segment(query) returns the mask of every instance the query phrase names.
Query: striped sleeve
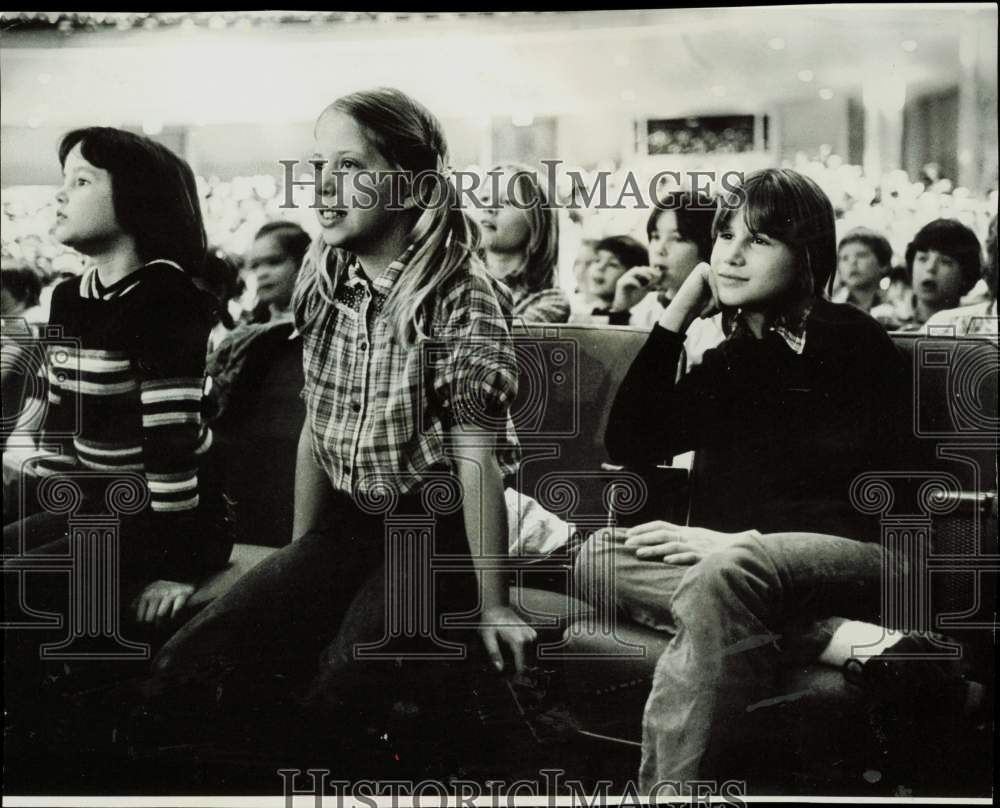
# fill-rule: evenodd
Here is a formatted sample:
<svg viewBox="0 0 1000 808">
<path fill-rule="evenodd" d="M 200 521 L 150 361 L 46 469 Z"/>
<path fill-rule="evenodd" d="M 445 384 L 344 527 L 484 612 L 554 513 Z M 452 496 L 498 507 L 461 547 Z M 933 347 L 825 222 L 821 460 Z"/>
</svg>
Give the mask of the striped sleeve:
<svg viewBox="0 0 1000 808">
<path fill-rule="evenodd" d="M 193 311 L 181 312 L 174 307 L 174 316 L 157 316 L 152 319 L 149 332 L 144 335 L 142 354 L 138 360 L 143 460 L 153 513 L 175 514 L 193 511 L 199 505 L 200 497 L 198 470 L 201 458 L 211 445 L 211 432 L 203 422 L 202 407 L 208 327 Z"/>
</svg>

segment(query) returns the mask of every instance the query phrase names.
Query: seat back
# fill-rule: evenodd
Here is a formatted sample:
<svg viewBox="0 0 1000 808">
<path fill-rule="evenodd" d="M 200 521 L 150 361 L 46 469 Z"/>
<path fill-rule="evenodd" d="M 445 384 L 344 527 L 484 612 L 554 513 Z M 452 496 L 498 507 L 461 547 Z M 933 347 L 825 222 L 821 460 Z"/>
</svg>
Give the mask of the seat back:
<svg viewBox="0 0 1000 808">
<path fill-rule="evenodd" d="M 955 508 L 933 519 L 933 551 L 928 561 L 935 628 L 965 641 L 973 656 L 973 666 L 985 671 L 992 664 L 994 649 L 989 627 L 994 621 L 997 570 L 996 559 L 998 551 L 997 518 L 998 378 L 1000 371 L 1000 348 L 995 341 L 977 338 L 893 334 L 893 340 L 909 359 L 913 374 L 913 431 L 918 440 L 926 444 L 928 458 L 935 458 L 931 472 L 943 473 L 959 484 Z"/>
<path fill-rule="evenodd" d="M 305 417 L 304 403 L 300 397 L 303 381 L 301 339 L 294 339 L 269 347 L 269 362 L 261 364 L 261 374 L 255 379 L 249 379 L 240 392 L 245 398 L 236 415 L 214 426 L 216 451 L 218 452 L 224 489 L 232 503 L 235 514 L 237 542 L 278 547 L 287 544 L 291 539 L 294 498 L 294 479 L 298 440 Z"/>
<path fill-rule="evenodd" d="M 603 442 L 608 415 L 613 398 L 631 363 L 649 333 L 635 328 L 582 325 L 547 325 L 533 324 L 515 329 L 514 340 L 520 370 L 518 395 L 512 407 L 512 417 L 525 454 L 524 470 L 518 484 L 529 494 L 541 477 L 553 469 L 578 470 L 599 470 L 608 459 Z"/>
<path fill-rule="evenodd" d="M 997 490 L 995 455 L 998 429 L 998 369 L 1000 365 L 1000 347 L 996 342 L 980 338 L 958 337 L 928 337 L 917 334 L 892 334 L 893 341 L 909 360 L 913 382 L 913 434 L 942 460 L 941 467 L 956 475 L 966 490 Z M 968 460 L 958 459 L 959 453 Z"/>
</svg>

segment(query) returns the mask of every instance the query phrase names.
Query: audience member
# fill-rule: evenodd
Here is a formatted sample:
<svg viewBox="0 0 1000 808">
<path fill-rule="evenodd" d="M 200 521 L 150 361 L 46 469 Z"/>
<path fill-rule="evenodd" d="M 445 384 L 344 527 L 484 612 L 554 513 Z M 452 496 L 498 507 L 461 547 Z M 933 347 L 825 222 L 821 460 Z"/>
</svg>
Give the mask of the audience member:
<svg viewBox="0 0 1000 808">
<path fill-rule="evenodd" d="M 898 642 L 913 649 L 928 648 L 931 640 L 898 632 L 885 635 L 879 624 L 883 563 L 897 563 L 880 544 L 878 523 L 858 513 L 847 493 L 857 472 L 904 463 L 909 393 L 903 359 L 882 328 L 854 307 L 831 303 L 821 296 L 837 262 L 833 207 L 816 183 L 792 170 L 769 170 L 747 176 L 735 206 L 717 213 L 711 265 L 695 269 L 673 299 L 619 388 L 609 419 L 606 442 L 613 460 L 639 466 L 656 464 L 680 450 L 698 449 L 700 481 L 692 499 L 688 526 L 654 522 L 589 540 L 577 560 L 577 580 L 590 597 L 613 602 L 637 619 L 674 635 L 658 663 L 644 717 L 640 794 L 655 783 L 717 777 L 724 730 L 772 691 L 784 653 L 837 666 L 847 666 L 853 647 L 877 639 L 873 654 Z M 705 354 L 702 364 L 678 380 L 668 369 L 677 364 L 688 323 L 720 306 L 729 338 Z M 885 661 L 854 662 L 867 686 L 878 688 Z M 920 690 L 908 676 L 897 683 L 895 698 L 937 698 L 941 693 Z M 961 684 L 953 667 L 943 664 L 942 687 Z"/>
<path fill-rule="evenodd" d="M 866 312 L 870 312 L 872 308 L 889 302 L 881 286 L 892 266 L 892 247 L 884 236 L 867 228 L 859 227 L 851 230 L 841 240 L 838 246 L 838 275 L 841 285 L 831 298 L 835 303 L 849 303 Z"/>
<path fill-rule="evenodd" d="M 996 336 L 998 332 L 997 291 L 998 284 L 997 216 L 991 219 L 986 245 L 986 259 L 982 268 L 982 277 L 988 290 L 988 298 L 982 302 L 938 312 L 930 317 L 925 324 L 924 329 L 929 334 L 953 333 L 957 335 L 987 335 Z"/>
<path fill-rule="evenodd" d="M 266 224 L 257 231 L 245 260 L 245 267 L 256 276 L 257 301 L 247 321 L 253 323 L 291 321 L 291 303 L 296 277 L 311 240 L 309 235 L 296 223 L 285 221 L 274 221 Z"/>
<path fill-rule="evenodd" d="M 919 330 L 932 315 L 942 310 L 957 307 L 963 295 L 973 288 L 980 276 L 982 258 L 978 239 L 968 227 L 953 219 L 936 219 L 920 229 L 906 249 L 906 265 L 911 279 L 912 295 L 900 305 L 884 304 L 873 308 L 869 313 L 891 330 L 911 331 Z"/>
<path fill-rule="evenodd" d="M 503 164 L 487 174 L 485 206 L 480 212 L 480 226 L 485 264 L 492 277 L 502 282 L 509 288 L 514 300 L 513 317 L 528 322 L 564 323 L 570 318 L 569 300 L 557 284 L 559 231 L 557 213 L 550 204 L 535 172 L 528 167 L 516 164 Z"/>
<path fill-rule="evenodd" d="M 629 269 L 646 265 L 647 251 L 643 245 L 629 235 L 605 237 L 594 245 L 595 258 L 589 263 L 584 274 L 585 281 L 584 292 L 573 301 L 574 310 L 569 322 L 582 323 L 628 324 L 628 312 L 613 312 L 611 307 L 614 300 L 618 281 Z"/>
<path fill-rule="evenodd" d="M 66 472 L 85 471 L 75 479 L 82 497 L 74 515 L 106 513 L 109 477 L 126 472 L 143 483 L 145 508 L 119 519 L 120 544 L 114 566 L 126 624 L 157 623 L 179 614 L 203 576 L 224 566 L 232 548 L 220 491 L 213 483 L 208 460 L 213 437 L 200 416 L 206 345 L 211 323 L 210 305 L 187 273 L 200 271 L 206 247 L 194 176 L 187 164 L 159 143 L 119 129 L 96 127 L 72 131 L 61 140 L 58 153 L 64 180 L 57 195 L 58 209 L 54 237 L 90 258 L 86 273 L 60 284 L 53 294 L 50 322 L 66 340 L 48 351 L 48 391 L 38 391 L 46 413 L 38 457 L 26 470 L 41 478 Z M 42 511 L 4 528 L 4 554 L 66 555 L 73 547 L 66 525 L 71 514 Z M 23 697 L 15 700 L 27 712 L 37 692 L 38 631 L 13 633 L 7 636 L 5 679 L 14 680 Z M 65 614 L 70 601 L 63 576 L 37 576 L 31 580 L 32 607 Z M 5 612 L 17 614 L 18 587 L 5 588 Z"/>
</svg>

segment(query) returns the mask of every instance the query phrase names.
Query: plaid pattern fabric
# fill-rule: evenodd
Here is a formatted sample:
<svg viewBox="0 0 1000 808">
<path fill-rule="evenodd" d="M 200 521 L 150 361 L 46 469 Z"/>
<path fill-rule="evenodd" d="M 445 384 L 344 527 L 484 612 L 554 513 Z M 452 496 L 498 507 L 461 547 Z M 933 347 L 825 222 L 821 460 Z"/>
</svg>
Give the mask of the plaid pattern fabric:
<svg viewBox="0 0 1000 808">
<path fill-rule="evenodd" d="M 513 318 L 528 322 L 559 323 L 567 323 L 570 315 L 570 306 L 568 298 L 560 289 L 550 288 L 531 293 L 516 289 L 512 290 L 514 303 L 513 310 Z"/>
<path fill-rule="evenodd" d="M 517 366 L 508 324 L 511 305 L 509 294 L 492 283 L 484 271 L 471 265 L 457 274 L 434 294 L 430 338 L 408 348 L 396 342 L 393 324 L 380 314 L 383 306 L 412 253 L 408 250 L 372 283 L 354 258 L 336 280 L 332 305 L 315 290 L 296 310 L 296 326 L 303 338 L 304 391 L 314 455 L 335 488 L 356 498 L 360 495 L 381 496 L 386 486 L 400 495 L 416 490 L 437 471 L 450 470 L 445 434 L 453 425 L 470 424 L 486 427 L 497 435 L 496 457 L 504 475 L 517 470 L 519 451 L 509 410 L 517 391 Z M 307 277 L 315 271 L 330 272 L 333 254 L 330 248 L 311 250 L 298 277 Z"/>
<path fill-rule="evenodd" d="M 782 313 L 777 317 L 767 330 L 777 333 L 794 353 L 801 355 L 805 348 L 808 318 L 812 311 L 813 305 L 809 304 L 799 313 L 792 315 Z M 732 311 L 724 315 L 723 330 L 727 335 L 737 337 L 746 335 L 750 333 L 749 328 L 738 311 Z"/>
</svg>

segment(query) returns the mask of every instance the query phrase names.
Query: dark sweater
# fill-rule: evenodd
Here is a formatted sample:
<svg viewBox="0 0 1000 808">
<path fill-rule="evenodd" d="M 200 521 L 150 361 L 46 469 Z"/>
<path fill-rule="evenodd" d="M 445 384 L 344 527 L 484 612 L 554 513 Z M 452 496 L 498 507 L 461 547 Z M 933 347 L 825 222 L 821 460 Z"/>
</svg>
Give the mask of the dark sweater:
<svg viewBox="0 0 1000 808">
<path fill-rule="evenodd" d="M 866 314 L 850 306 L 817 300 L 806 322 L 806 343 L 800 356 L 777 334 L 769 331 L 762 339 L 736 335 L 705 354 L 702 363 L 676 383 L 674 371 L 683 348 L 683 337 L 657 325 L 633 363 L 616 396 L 606 434 L 607 449 L 613 461 L 635 465 L 657 464 L 688 450 L 697 449 L 689 524 L 730 532 L 753 529 L 763 532 L 808 531 L 868 540 L 878 539 L 877 521 L 859 514 L 849 503 L 849 485 L 858 472 L 905 467 L 910 394 L 904 360 L 880 325 Z"/>
<path fill-rule="evenodd" d="M 220 563 L 217 557 L 225 548 L 205 546 L 217 543 L 222 515 L 221 494 L 202 472 L 213 439 L 201 413 L 207 339 L 213 320 L 206 297 L 176 265 L 156 261 L 137 270 L 110 287 L 102 287 L 94 269 L 57 286 L 52 297 L 50 323 L 62 331 L 59 346 L 48 349 L 48 403 L 42 442 L 61 447 L 61 457 L 47 458 L 42 464 L 58 470 L 68 466 L 102 473 L 101 479 L 126 471 L 141 475 L 149 493 L 149 504 L 143 513 L 122 520 L 122 541 L 143 542 L 146 572 L 150 576 L 191 581 Z M 104 510 L 103 480 L 95 478 L 91 486 L 83 479 L 90 508 Z"/>
</svg>

